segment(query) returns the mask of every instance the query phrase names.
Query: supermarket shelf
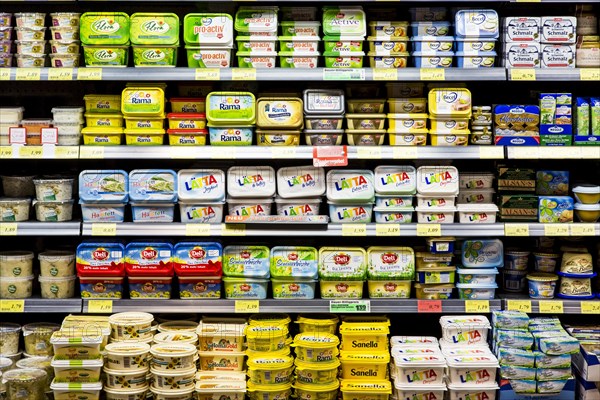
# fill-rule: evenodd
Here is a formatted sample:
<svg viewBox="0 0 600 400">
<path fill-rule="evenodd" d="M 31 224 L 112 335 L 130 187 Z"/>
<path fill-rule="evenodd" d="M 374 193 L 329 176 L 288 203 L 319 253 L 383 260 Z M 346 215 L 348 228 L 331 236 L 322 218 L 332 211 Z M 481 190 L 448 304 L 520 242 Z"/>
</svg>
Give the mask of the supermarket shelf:
<svg viewBox="0 0 600 400">
<path fill-rule="evenodd" d="M 502 309 L 507 310 L 521 310 L 526 312 L 535 313 L 560 314 L 600 314 L 600 300 L 569 300 L 557 298 L 549 300 L 537 300 L 525 298 L 522 296 L 506 294 L 502 295 L 503 299 Z"/>
<path fill-rule="evenodd" d="M 19 222 L 15 223 L 5 222 L 0 222 L 0 236 L 71 236 L 80 236 L 81 222 Z"/>
<path fill-rule="evenodd" d="M 0 146 L 0 159 L 79 159 L 79 146 L 57 146 L 53 145 L 35 146 L 13 145 L 6 146 Z"/>
<path fill-rule="evenodd" d="M 4 312 L 9 313 L 81 313 L 82 305 L 82 300 L 77 298 L 69 299 L 53 299 L 31 298 L 30 299 L 18 300 L 0 300 L 0 313 Z"/>
<path fill-rule="evenodd" d="M 552 224 L 530 223 L 504 223 L 505 232 L 505 236 L 588 236 L 600 237 L 600 223 L 576 223 Z"/>
<path fill-rule="evenodd" d="M 508 68 L 507 71 L 509 80 L 522 81 L 576 81 L 596 81 L 600 80 L 600 76 L 597 70 L 590 68 L 555 68 L 541 69 L 537 68 L 529 69 L 525 69 L 515 68 L 517 69 Z M 564 3 L 559 0 L 551 0 L 551 2 Z M 549 0 L 542 0 L 547 2 Z"/>
<path fill-rule="evenodd" d="M 506 155 L 508 159 L 581 159 L 600 160 L 600 146 L 531 146 L 507 146 L 506 149 L 507 150 Z"/>
</svg>

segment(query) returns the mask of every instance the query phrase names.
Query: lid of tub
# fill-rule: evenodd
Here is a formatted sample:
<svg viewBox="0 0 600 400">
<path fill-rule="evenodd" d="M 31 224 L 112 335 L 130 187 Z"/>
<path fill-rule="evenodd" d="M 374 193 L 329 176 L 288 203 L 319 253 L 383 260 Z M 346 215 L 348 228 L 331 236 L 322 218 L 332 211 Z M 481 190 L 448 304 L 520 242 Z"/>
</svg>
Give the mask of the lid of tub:
<svg viewBox="0 0 600 400">
<path fill-rule="evenodd" d="M 373 363 L 383 363 L 387 364 L 390 360 L 390 355 L 388 351 L 380 352 L 367 353 L 356 351 L 341 351 L 340 356 L 340 360 L 342 363 L 347 362 Z"/>
<path fill-rule="evenodd" d="M 443 355 L 441 353 L 436 355 L 437 354 L 407 355 L 402 355 L 398 357 L 394 357 L 394 362 L 396 366 L 401 367 L 446 367 L 446 361 Z"/>
<path fill-rule="evenodd" d="M 283 57 L 293 57 L 297 58 L 304 57 L 317 57 L 321 55 L 321 53 L 317 51 L 316 52 L 304 51 L 279 51 L 276 55 Z"/>
<path fill-rule="evenodd" d="M 375 181 L 374 179 L 375 190 L 377 194 L 396 195 L 412 195 L 416 193 L 417 184 L 416 169 L 412 166 L 377 166 L 374 171 Z"/>
<path fill-rule="evenodd" d="M 296 199 L 286 199 L 279 197 L 275 197 L 275 203 L 282 204 L 291 204 L 312 203 L 321 203 L 322 199 L 319 197 L 306 198 Z"/>
<path fill-rule="evenodd" d="M 503 243 L 498 239 L 484 239 L 480 240 L 467 240 L 463 242 L 462 249 L 462 264 L 468 268 L 487 268 L 500 267 L 504 265 L 504 258 Z"/>
<path fill-rule="evenodd" d="M 495 289 L 499 286 L 495 283 L 484 284 L 478 283 L 458 283 L 457 282 L 456 287 L 460 289 Z"/>
<path fill-rule="evenodd" d="M 557 275 L 549 273 L 535 272 L 527 275 L 526 278 L 533 281 L 543 282 L 547 282 L 556 281 L 559 279 Z"/>
<path fill-rule="evenodd" d="M 574 209 L 576 210 L 589 211 L 600 211 L 600 203 L 592 204 L 575 203 L 574 205 Z"/>
<path fill-rule="evenodd" d="M 384 380 L 378 380 L 373 382 L 352 380 L 353 379 L 346 379 L 341 381 L 340 391 L 343 393 L 345 392 L 350 393 L 370 393 L 381 394 L 379 393 L 391 394 L 392 385 L 390 381 Z"/>
<path fill-rule="evenodd" d="M 374 186 L 374 176 L 373 172 L 369 170 L 346 169 L 340 170 L 332 170 L 327 173 L 327 199 L 331 201 L 341 201 L 345 202 L 360 201 L 369 202 L 373 201 L 375 193 Z"/>
<path fill-rule="evenodd" d="M 177 187 L 179 200 L 197 200 L 211 202 L 222 202 L 225 197 L 225 175 L 223 171 L 219 169 L 182 169 L 177 174 L 177 179 L 178 183 Z"/>
<path fill-rule="evenodd" d="M 395 388 L 400 391 L 416 392 L 420 392 L 427 393 L 434 391 L 447 391 L 446 384 L 434 385 L 430 384 L 422 385 L 418 385 L 403 383 L 397 378 L 394 382 Z M 416 397 L 417 398 L 421 397 L 418 394 Z M 427 398 L 431 398 L 428 395 Z M 477 388 L 480 386 L 478 384 Z"/>
<path fill-rule="evenodd" d="M 495 275 L 499 273 L 497 268 L 479 268 L 481 269 L 476 268 L 470 269 L 459 268 L 455 271 L 460 275 Z"/>
<path fill-rule="evenodd" d="M 439 213 L 452 212 L 456 212 L 457 208 L 452 206 L 438 207 L 417 206 L 414 211 L 421 212 Z"/>
<path fill-rule="evenodd" d="M 331 90 L 321 89 L 306 89 L 303 93 L 304 111 L 305 117 L 309 116 L 318 115 L 320 116 L 326 114 L 334 116 L 337 116 L 345 113 L 345 98 L 344 91 L 335 89 Z"/>
<path fill-rule="evenodd" d="M 414 344 L 421 345 L 433 345 L 438 346 L 439 342 L 437 338 L 432 336 L 392 336 L 390 339 L 390 346 L 401 345 L 410 345 Z"/>
<path fill-rule="evenodd" d="M 452 24 L 448 21 L 417 21 L 410 23 L 411 27 L 428 26 L 449 26 Z"/>
<path fill-rule="evenodd" d="M 308 198 L 322 196 L 326 191 L 325 170 L 321 168 L 310 166 L 301 166 L 297 167 L 289 167 L 277 169 L 277 184 L 279 195 L 282 199 L 303 198 Z"/>
<path fill-rule="evenodd" d="M 574 187 L 573 190 L 574 193 L 595 194 L 599 194 L 600 192 L 600 186 L 598 185 L 584 184 L 583 185 L 579 185 Z"/>
<path fill-rule="evenodd" d="M 280 356 L 266 355 L 268 356 L 253 357 L 248 360 L 247 364 L 249 369 L 254 369 L 287 368 L 292 366 L 294 361 L 293 357 L 288 355 L 284 356 Z"/>
<path fill-rule="evenodd" d="M 53 333 L 50 339 L 50 344 L 101 344 L 103 341 L 103 337 L 101 330 L 96 331 L 84 332 L 87 334 L 80 336 L 79 334 L 81 331 L 70 329 L 66 329 L 64 330 L 60 330 Z M 69 333 L 73 333 L 78 336 L 75 336 Z"/>
<path fill-rule="evenodd" d="M 411 53 L 412 56 L 417 57 L 452 57 L 456 54 L 452 51 L 450 51 L 444 52 L 440 51 L 433 54 L 429 52 L 427 52 L 415 51 Z"/>
<path fill-rule="evenodd" d="M 431 195 L 457 195 L 459 191 L 459 174 L 456 167 L 448 166 L 424 166 L 417 169 L 417 190 L 420 194 Z"/>
<path fill-rule="evenodd" d="M 440 349 L 437 345 L 435 346 L 414 346 L 416 345 L 409 346 L 405 346 L 397 345 L 392 347 L 391 354 L 393 358 L 406 356 L 413 355 L 438 355 L 442 354 Z"/>
<path fill-rule="evenodd" d="M 230 197 L 227 198 L 227 203 L 232 204 L 238 204 L 259 203 L 263 204 L 267 203 L 273 203 L 273 197 L 259 198 L 248 198 L 238 199 Z"/>
<path fill-rule="evenodd" d="M 225 393 L 229 394 L 234 393 L 246 393 L 246 381 L 241 381 L 227 380 L 225 381 L 212 379 L 210 380 L 200 380 L 196 382 L 195 389 L 197 393 L 216 394 L 221 393 Z M 227 395 L 223 397 L 229 398 Z"/>
<path fill-rule="evenodd" d="M 129 198 L 128 187 L 129 174 L 125 171 L 121 170 L 83 170 L 79 176 L 79 195 L 80 199 L 86 202 L 127 202 Z"/>
<path fill-rule="evenodd" d="M 475 328 L 479 328 L 490 329 L 491 327 L 489 321 L 485 316 L 479 315 L 468 315 L 466 316 L 442 316 L 440 319 L 440 323 L 442 328 L 449 327 L 458 327 L 471 329 Z"/>
<path fill-rule="evenodd" d="M 449 353 L 448 354 L 457 356 L 464 355 L 470 355 L 477 350 L 485 351 L 485 355 L 491 353 L 491 350 L 486 342 L 477 343 L 466 346 L 459 344 L 450 342 L 442 338 L 441 338 L 439 342 L 443 354 Z"/>
<path fill-rule="evenodd" d="M 415 36 L 411 37 L 410 41 L 429 42 L 453 42 L 455 37 L 451 36 L 435 36 L 425 35 L 423 36 Z"/>
<path fill-rule="evenodd" d="M 177 174 L 174 170 L 158 169 L 138 169 L 132 170 L 129 174 L 129 181 L 128 188 L 131 201 L 152 201 L 175 202 L 177 199 Z"/>
<path fill-rule="evenodd" d="M 239 371 L 197 371 L 194 378 L 198 381 L 218 381 L 216 382 L 234 381 L 243 382 L 245 386 L 245 384 L 247 375 L 243 372 Z"/>
<path fill-rule="evenodd" d="M 494 51 L 487 51 L 489 52 L 480 51 L 475 54 L 474 54 L 467 52 L 457 51 L 454 56 L 463 57 L 496 57 L 497 55 L 498 54 Z"/>
<path fill-rule="evenodd" d="M 227 170 L 227 191 L 229 196 L 236 198 L 261 198 L 274 197 L 276 190 L 276 175 L 275 171 L 272 167 L 264 166 L 245 166 L 241 167 L 232 167 Z"/>
<path fill-rule="evenodd" d="M 331 52 L 323 52 L 323 56 L 328 57 L 335 57 L 337 58 L 341 57 L 345 58 L 354 57 L 363 57 L 365 56 L 365 52 L 360 51 L 356 51 L 344 52 L 345 53 L 341 54 L 338 52 L 333 51 Z"/>
<path fill-rule="evenodd" d="M 102 367 L 103 365 L 103 358 L 100 357 L 95 359 L 73 360 L 65 360 L 53 358 L 51 362 L 51 366 L 54 367 L 89 367 L 87 368 Z"/>
<path fill-rule="evenodd" d="M 472 385 L 466 385 L 453 383 L 450 381 L 448 381 L 447 384 L 448 389 L 455 391 L 469 391 L 471 390 L 475 392 L 488 391 L 495 391 L 499 389 L 499 388 L 496 382 L 488 382 L 480 384 Z"/>
<path fill-rule="evenodd" d="M 342 129 L 338 130 L 318 130 L 306 129 L 302 132 L 307 135 L 341 135 L 345 133 L 346 132 Z"/>
<path fill-rule="evenodd" d="M 374 207 L 373 211 L 380 212 L 384 212 L 401 213 L 412 212 L 414 211 L 414 207 L 410 206 L 407 206 L 403 207 Z"/>
<path fill-rule="evenodd" d="M 60 382 L 56 382 L 56 379 L 54 379 L 50 386 L 52 390 L 59 390 L 72 392 L 87 391 L 101 391 L 103 386 L 102 382 L 82 383 L 77 383 L 69 382 L 71 383 Z"/>
<path fill-rule="evenodd" d="M 447 356 L 446 360 L 450 368 L 481 367 L 487 367 L 498 368 L 499 366 L 498 361 L 495 356 L 491 355 L 463 356 Z"/>
<path fill-rule="evenodd" d="M 460 212 L 498 212 L 499 208 L 494 204 L 477 203 L 475 204 L 458 204 L 456 209 Z"/>
</svg>

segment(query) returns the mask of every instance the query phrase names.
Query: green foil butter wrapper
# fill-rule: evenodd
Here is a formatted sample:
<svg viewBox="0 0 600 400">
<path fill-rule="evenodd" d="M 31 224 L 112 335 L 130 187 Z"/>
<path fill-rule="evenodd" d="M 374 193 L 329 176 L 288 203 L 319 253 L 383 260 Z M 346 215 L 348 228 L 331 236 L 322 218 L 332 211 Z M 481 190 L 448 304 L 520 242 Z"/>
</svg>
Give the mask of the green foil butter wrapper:
<svg viewBox="0 0 600 400">
<path fill-rule="evenodd" d="M 127 14 L 118 12 L 112 13 L 108 12 L 96 13 L 95 12 L 82 14 L 80 21 L 80 39 L 84 45 L 123 45 L 128 44 L 130 37 L 130 19 Z"/>
<path fill-rule="evenodd" d="M 86 66 L 95 67 L 110 67 L 127 66 L 129 57 L 129 48 L 126 44 L 125 46 L 84 46 L 83 49 L 85 62 Z"/>
<path fill-rule="evenodd" d="M 135 66 L 144 67 L 175 67 L 177 62 L 177 46 L 133 46 L 133 57 Z"/>
<path fill-rule="evenodd" d="M 178 44 L 179 38 L 179 19 L 176 14 L 166 13 L 136 13 L 131 16 L 131 25 L 130 32 L 132 45 L 155 45 L 159 44 L 168 45 L 174 45 Z"/>
</svg>

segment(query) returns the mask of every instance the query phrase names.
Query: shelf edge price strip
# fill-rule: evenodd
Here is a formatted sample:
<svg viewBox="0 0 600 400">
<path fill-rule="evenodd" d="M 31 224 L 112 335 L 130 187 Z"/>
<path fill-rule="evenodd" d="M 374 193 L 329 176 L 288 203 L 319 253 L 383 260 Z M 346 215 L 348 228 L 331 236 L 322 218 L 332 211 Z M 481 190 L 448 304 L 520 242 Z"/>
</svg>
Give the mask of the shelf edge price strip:
<svg viewBox="0 0 600 400">
<path fill-rule="evenodd" d="M 570 224 L 570 235 L 573 236 L 595 236 L 595 225 L 592 223 L 572 223 L 574 224 Z"/>
<path fill-rule="evenodd" d="M 187 225 L 186 223 L 186 228 L 185 235 L 188 236 L 210 236 L 211 232 L 211 225 L 209 224 L 195 223 L 188 223 Z"/>
<path fill-rule="evenodd" d="M 102 80 L 103 72 L 102 68 L 80 68 L 78 69 L 77 78 L 79 80 Z"/>
<path fill-rule="evenodd" d="M 445 79 L 445 70 L 442 68 L 421 68 L 420 71 L 420 80 L 423 81 L 444 81 Z"/>
<path fill-rule="evenodd" d="M 0 236 L 17 236 L 18 232 L 18 223 L 6 222 L 1 222 L 0 225 Z"/>
<path fill-rule="evenodd" d="M 580 304 L 581 313 L 584 314 L 600 314 L 600 301 L 596 300 L 597 301 L 581 301 Z"/>
<path fill-rule="evenodd" d="M 329 304 L 329 313 L 371 313 L 371 307 L 370 300 L 331 300 Z"/>
<path fill-rule="evenodd" d="M 417 312 L 420 313 L 440 313 L 443 311 L 442 302 L 441 300 L 417 300 Z"/>
<path fill-rule="evenodd" d="M 88 304 L 87 311 L 89 313 L 112 313 L 113 311 L 113 301 L 111 300 L 88 300 Z"/>
<path fill-rule="evenodd" d="M 398 69 L 394 68 L 374 68 L 372 72 L 373 72 L 373 80 L 376 81 L 397 81 L 398 79 Z"/>
<path fill-rule="evenodd" d="M 10 79 L 11 73 L 11 69 L 9 68 L 0 68 L 0 81 L 9 81 Z"/>
<path fill-rule="evenodd" d="M 357 158 L 360 159 L 381 159 L 382 157 L 382 153 L 381 148 L 380 148 L 376 146 L 358 146 L 356 150 Z"/>
<path fill-rule="evenodd" d="M 16 80 L 33 81 L 37 81 L 41 80 L 41 69 L 39 68 L 17 68 L 16 75 Z"/>
<path fill-rule="evenodd" d="M 259 300 L 235 300 L 234 307 L 234 313 L 260 313 L 260 304 Z"/>
<path fill-rule="evenodd" d="M 221 232 L 222 236 L 246 236 L 246 229 L 245 224 L 222 224 L 221 227 Z"/>
<path fill-rule="evenodd" d="M 527 313 L 531 313 L 532 311 L 532 302 L 529 300 L 507 300 L 507 310 L 515 311 L 519 311 Z"/>
<path fill-rule="evenodd" d="M 401 234 L 401 229 L 400 224 L 396 224 L 394 223 L 390 224 L 384 223 L 377 223 L 376 226 L 376 236 L 400 236 Z"/>
<path fill-rule="evenodd" d="M 73 68 L 50 68 L 48 71 L 48 80 L 51 81 L 72 81 L 73 79 L 73 75 L 74 71 Z"/>
<path fill-rule="evenodd" d="M 19 158 L 28 159 L 38 159 L 43 158 L 44 153 L 43 148 L 42 146 L 21 146 L 19 149 Z"/>
<path fill-rule="evenodd" d="M 512 68 L 514 69 L 509 69 L 510 73 L 510 80 L 515 81 L 536 81 L 536 70 L 532 68 Z"/>
<path fill-rule="evenodd" d="M 529 230 L 529 224 L 507 223 L 505 225 L 505 236 L 528 236 L 530 235 Z"/>
<path fill-rule="evenodd" d="M 231 72 L 232 80 L 235 81 L 256 81 L 257 79 L 257 74 L 256 69 L 252 68 L 231 68 Z"/>
<path fill-rule="evenodd" d="M 580 70 L 580 80 L 583 81 L 600 81 L 600 69 L 592 68 L 583 68 L 581 69 Z"/>
<path fill-rule="evenodd" d="M 468 313 L 490 313 L 490 304 L 488 300 L 465 300 L 465 312 Z"/>
<path fill-rule="evenodd" d="M 25 300 L 0 300 L 0 313 L 20 313 L 24 312 L 25 308 Z"/>
<path fill-rule="evenodd" d="M 554 300 L 555 301 L 547 300 L 540 300 L 538 304 L 539 306 L 539 312 L 542 313 L 546 313 L 563 314 L 564 312 L 564 305 L 562 301 L 558 301 Z"/>
<path fill-rule="evenodd" d="M 116 236 L 117 232 L 117 224 L 115 223 L 92 223 L 91 232 L 92 236 Z"/>
<path fill-rule="evenodd" d="M 569 236 L 570 231 L 569 229 L 569 225 L 567 224 L 545 224 L 544 227 L 544 232 L 545 236 Z"/>
<path fill-rule="evenodd" d="M 417 236 L 426 236 L 424 237 L 440 236 L 442 235 L 442 231 L 441 224 L 428 224 L 418 223 L 417 226 Z"/>
<path fill-rule="evenodd" d="M 220 69 L 218 68 L 196 68 L 195 73 L 195 80 L 210 81 L 219 81 L 221 78 Z"/>
<path fill-rule="evenodd" d="M 342 236 L 367 236 L 367 225 L 365 224 L 342 224 Z"/>
</svg>

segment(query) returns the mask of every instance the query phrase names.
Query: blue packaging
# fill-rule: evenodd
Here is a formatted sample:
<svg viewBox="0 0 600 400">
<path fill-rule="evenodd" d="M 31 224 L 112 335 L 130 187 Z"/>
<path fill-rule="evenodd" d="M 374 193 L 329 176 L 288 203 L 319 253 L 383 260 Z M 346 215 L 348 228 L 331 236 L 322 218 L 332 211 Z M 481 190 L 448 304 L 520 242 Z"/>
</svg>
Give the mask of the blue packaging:
<svg viewBox="0 0 600 400">
<path fill-rule="evenodd" d="M 550 337 L 540 338 L 538 344 L 540 351 L 546 354 L 551 355 L 576 354 L 575 353 L 579 352 L 579 341 L 573 337 L 566 335 L 555 337 Z"/>
<path fill-rule="evenodd" d="M 171 299 L 172 277 L 128 277 L 129 293 L 131 299 Z"/>
<path fill-rule="evenodd" d="M 495 50 L 496 46 L 496 40 L 492 39 L 476 38 L 465 38 L 455 37 L 455 52 L 463 52 L 466 56 L 471 54 L 476 55 L 482 52 L 491 52 Z"/>
<path fill-rule="evenodd" d="M 179 276 L 221 276 L 222 272 L 223 250 L 222 245 L 218 242 L 196 242 L 187 241 L 178 243 L 174 246 L 173 257 L 173 261 L 175 273 Z"/>
<path fill-rule="evenodd" d="M 129 194 L 131 201 L 173 202 L 177 202 L 177 176 L 176 171 L 159 169 L 140 169 L 129 172 L 129 181 L 128 186 L 129 190 Z"/>
<path fill-rule="evenodd" d="M 573 198 L 569 196 L 539 196 L 539 202 L 538 215 L 540 223 L 569 223 L 573 222 L 574 204 Z"/>
<path fill-rule="evenodd" d="M 530 350 L 517 349 L 508 347 L 502 346 L 498 348 L 498 359 L 501 365 L 506 365 L 526 367 L 533 368 L 535 365 L 536 356 L 534 352 Z"/>
<path fill-rule="evenodd" d="M 569 367 L 567 368 L 554 368 L 550 369 L 546 368 L 537 368 L 536 379 L 541 382 L 542 381 L 568 380 L 571 376 L 571 368 Z"/>
<path fill-rule="evenodd" d="M 490 38 L 497 39 L 499 36 L 499 30 L 500 22 L 496 10 L 486 9 L 481 10 L 459 10 L 455 15 L 455 36 L 459 37 Z"/>
<path fill-rule="evenodd" d="M 427 54 L 436 55 L 441 52 L 447 52 L 452 51 L 454 42 L 454 38 L 451 36 L 415 36 L 411 38 L 411 42 L 412 50 L 423 54 Z"/>
<path fill-rule="evenodd" d="M 108 241 L 84 241 L 77 247 L 76 254 L 76 264 L 78 276 L 124 276 L 124 262 L 125 246 L 120 242 Z"/>
<path fill-rule="evenodd" d="M 450 22 L 446 21 L 427 21 L 425 22 L 412 22 L 410 26 L 411 28 L 411 36 L 449 36 L 451 26 Z"/>
<path fill-rule="evenodd" d="M 455 52 L 456 59 L 456 63 L 458 68 L 489 68 L 494 67 L 495 62 L 497 54 L 493 52 L 481 52 L 478 54 L 467 54 L 463 52 Z"/>
<path fill-rule="evenodd" d="M 451 51 L 447 52 L 439 52 L 435 55 L 432 55 L 421 52 L 413 52 L 411 55 L 414 61 L 415 67 L 420 68 L 448 68 L 452 66 L 454 56 L 454 52 Z"/>
<path fill-rule="evenodd" d="M 569 380 L 565 379 L 563 380 L 557 380 L 538 382 L 537 387 L 537 393 L 542 394 L 556 393 L 557 394 L 562 392 L 565 386 Z M 573 395 L 574 396 L 574 392 Z"/>
<path fill-rule="evenodd" d="M 569 192 L 569 171 L 561 171 L 539 170 L 536 175 L 536 194 L 541 195 L 547 195 L 566 196 Z"/>
<path fill-rule="evenodd" d="M 92 223 L 124 222 L 125 203 L 88 203 L 80 201 L 83 222 Z"/>
<path fill-rule="evenodd" d="M 500 373 L 502 379 L 507 379 L 536 380 L 536 368 L 523 367 L 519 366 L 507 365 L 502 365 Z"/>
<path fill-rule="evenodd" d="M 131 205 L 133 222 L 173 222 L 174 218 L 174 203 L 165 203 L 143 202 L 132 202 Z"/>
<path fill-rule="evenodd" d="M 523 312 L 518 311 L 502 310 L 494 310 L 492 313 L 492 323 L 494 327 L 504 329 L 527 330 L 529 325 L 529 318 L 527 314 Z"/>
<path fill-rule="evenodd" d="M 535 359 L 535 367 L 540 368 L 567 368 L 571 366 L 571 355 L 567 354 L 561 355 L 549 355 L 545 354 L 540 351 L 534 351 Z"/>
<path fill-rule="evenodd" d="M 515 393 L 520 394 L 529 394 L 536 393 L 537 383 L 535 380 L 519 380 L 515 379 L 510 381 L 510 384 Z"/>
<path fill-rule="evenodd" d="M 173 252 L 173 247 L 170 243 L 157 240 L 149 240 L 147 241 L 134 241 L 129 243 L 125 248 L 125 254 L 124 258 L 126 270 L 129 277 L 134 276 L 145 276 L 158 277 L 173 276 L 172 258 Z"/>
<path fill-rule="evenodd" d="M 122 170 L 83 170 L 79 176 L 79 197 L 81 201 L 88 202 L 125 203 L 129 200 L 128 189 L 128 173 Z"/>
<path fill-rule="evenodd" d="M 463 242 L 462 249 L 462 263 L 465 268 L 488 268 L 503 267 L 503 243 L 498 239 L 491 239 L 489 240 L 467 240 Z"/>
</svg>

